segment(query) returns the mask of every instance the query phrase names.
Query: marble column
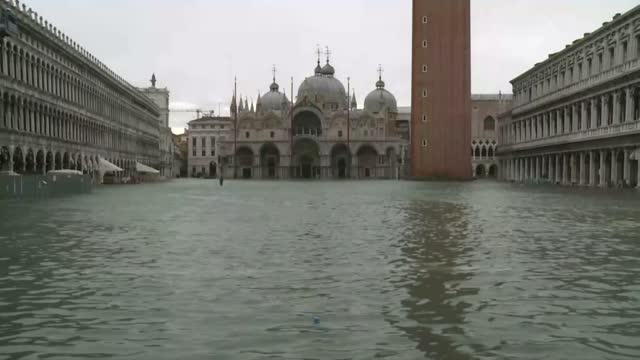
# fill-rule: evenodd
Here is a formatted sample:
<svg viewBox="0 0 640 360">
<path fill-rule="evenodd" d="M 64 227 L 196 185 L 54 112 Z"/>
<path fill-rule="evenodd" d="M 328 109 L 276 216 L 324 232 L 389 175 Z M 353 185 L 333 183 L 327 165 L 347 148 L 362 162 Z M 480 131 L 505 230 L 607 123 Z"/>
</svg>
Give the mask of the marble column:
<svg viewBox="0 0 640 360">
<path fill-rule="evenodd" d="M 630 171 L 631 169 L 630 150 L 626 149 L 624 149 L 623 175 L 624 185 L 626 186 L 630 186 L 631 182 L 631 176 Z"/>
<path fill-rule="evenodd" d="M 630 122 L 635 121 L 634 116 L 634 109 L 633 88 L 629 87 L 625 89 L 626 103 L 625 116 L 625 120 L 626 122 Z"/>
<path fill-rule="evenodd" d="M 616 187 L 618 182 L 618 172 L 617 155 L 617 151 L 615 150 L 611 150 L 611 164 L 610 179 L 612 186 Z"/>
<path fill-rule="evenodd" d="M 589 156 L 590 161 L 589 162 L 589 186 L 593 186 L 593 187 L 597 186 L 596 181 L 596 172 L 595 153 L 594 151 L 590 151 Z"/>
<path fill-rule="evenodd" d="M 566 185 L 568 184 L 570 180 L 568 175 L 569 165 L 569 158 L 567 154 L 562 154 L 562 185 Z"/>
<path fill-rule="evenodd" d="M 585 166 L 586 158 L 586 153 L 584 152 L 580 152 L 579 157 L 580 168 L 579 177 L 579 185 L 581 186 L 585 186 L 587 181 L 586 174 L 586 164 Z"/>
<path fill-rule="evenodd" d="M 587 101 L 583 101 L 585 102 L 581 102 L 581 130 L 583 131 L 587 130 L 588 126 L 587 127 L 588 122 L 587 115 L 587 107 L 589 106 L 589 102 Z"/>
<path fill-rule="evenodd" d="M 535 158 L 535 178 L 536 180 L 540 179 L 540 158 L 541 157 L 537 156 Z"/>
<path fill-rule="evenodd" d="M 556 157 L 555 172 L 555 182 L 556 184 L 560 184 L 562 179 L 561 176 L 561 160 L 562 154 L 556 154 L 555 159 Z"/>
<path fill-rule="evenodd" d="M 608 126 L 608 122 L 609 112 L 610 111 L 608 103 L 608 98 L 605 94 L 602 97 L 602 108 L 601 123 L 601 127 L 606 127 Z"/>
<path fill-rule="evenodd" d="M 620 111 L 621 106 L 620 101 L 621 97 L 620 92 L 616 91 L 613 94 L 613 124 L 615 125 L 620 123 Z"/>
<path fill-rule="evenodd" d="M 590 100 L 591 112 L 591 124 L 590 128 L 597 128 L 597 120 L 599 115 L 597 109 L 597 100 L 598 99 L 594 98 Z"/>
<path fill-rule="evenodd" d="M 607 187 L 607 183 L 606 174 L 607 173 L 606 168 L 606 151 L 602 150 L 601 152 L 600 150 L 600 166 L 599 177 L 600 182 L 599 186 L 602 187 Z"/>
</svg>

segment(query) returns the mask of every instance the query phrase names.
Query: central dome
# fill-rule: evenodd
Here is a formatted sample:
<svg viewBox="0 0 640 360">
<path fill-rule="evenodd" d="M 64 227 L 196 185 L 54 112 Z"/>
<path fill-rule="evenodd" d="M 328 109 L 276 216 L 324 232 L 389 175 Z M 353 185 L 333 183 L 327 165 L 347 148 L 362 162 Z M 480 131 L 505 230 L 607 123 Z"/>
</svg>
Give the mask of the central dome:
<svg viewBox="0 0 640 360">
<path fill-rule="evenodd" d="M 337 105 L 337 108 L 341 108 L 343 109 L 347 107 L 347 97 L 344 85 L 337 79 L 333 75 L 335 72 L 334 68 L 328 63 L 318 72 L 316 68 L 316 75 L 305 79 L 300 86 L 298 90 L 298 100 L 302 100 L 306 95 L 311 101 L 322 102 L 329 105 Z"/>
</svg>

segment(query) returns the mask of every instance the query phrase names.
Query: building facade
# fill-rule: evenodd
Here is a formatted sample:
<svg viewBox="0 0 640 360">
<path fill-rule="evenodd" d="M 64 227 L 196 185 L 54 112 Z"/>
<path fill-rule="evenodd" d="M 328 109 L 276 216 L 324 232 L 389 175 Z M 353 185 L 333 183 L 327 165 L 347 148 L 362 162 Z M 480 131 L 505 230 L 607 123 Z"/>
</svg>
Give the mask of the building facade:
<svg viewBox="0 0 640 360">
<path fill-rule="evenodd" d="M 245 100 L 233 98 L 231 110 L 234 121 L 237 125 L 236 136 L 221 142 L 221 151 L 224 156 L 225 177 L 269 179 L 315 179 L 366 178 L 389 179 L 399 178 L 403 172 L 402 156 L 408 145 L 406 127 L 398 117 L 398 109 L 395 97 L 387 90 L 380 73 L 374 90 L 369 93 L 362 109 L 358 109 L 355 95 L 350 97 L 342 82 L 335 77 L 335 70 L 329 61 L 322 67 L 319 58 L 314 73 L 299 85 L 296 102 L 291 102 L 276 83 L 275 76 L 268 92 L 259 96 L 255 108 Z"/>
<path fill-rule="evenodd" d="M 220 144 L 226 140 L 232 132 L 233 127 L 229 117 L 216 117 L 206 116 L 202 118 L 194 120 L 188 123 L 187 138 L 187 151 L 188 157 L 187 172 L 187 176 L 192 177 L 216 178 L 219 174 L 220 168 Z"/>
<path fill-rule="evenodd" d="M 165 178 L 174 178 L 179 175 L 180 169 L 174 166 L 175 151 L 175 147 L 172 130 L 169 126 L 169 102 L 170 94 L 168 88 L 157 88 L 155 74 L 153 74 L 151 80 L 152 87 L 139 89 L 155 103 L 159 110 L 160 114 L 158 118 L 159 136 L 159 155 L 160 159 L 157 170 L 160 172 L 160 177 Z"/>
<path fill-rule="evenodd" d="M 31 9 L 13 0 L 1 0 L 0 7 L 4 25 L 9 18 L 14 25 L 11 32 L 2 32 L 3 37 L 0 42 L 0 168 L 5 171 L 11 171 L 21 174 L 42 174 L 55 169 L 71 169 L 90 172 L 99 170 L 99 159 L 103 158 L 124 169 L 123 177 L 135 172 L 137 162 L 156 167 L 159 160 L 158 107 L 148 98 L 112 71 L 79 45 Z"/>
<path fill-rule="evenodd" d="M 470 0 L 413 0 L 412 108 L 411 141 L 412 176 L 417 179 L 430 179 L 435 178 L 465 180 L 471 179 L 472 173 L 468 165 L 470 161 L 468 146 L 471 141 L 470 117 L 471 99 Z"/>
<path fill-rule="evenodd" d="M 512 95 L 508 95 L 499 93 L 501 94 L 476 94 L 472 95 L 471 122 L 471 131 L 472 135 L 471 146 L 471 159 L 472 169 L 475 178 L 479 179 L 486 178 L 491 178 L 496 179 L 498 175 L 499 164 L 496 152 L 499 145 L 498 126 L 497 122 L 499 115 L 504 113 L 511 109 Z"/>
<path fill-rule="evenodd" d="M 511 181 L 542 181 L 566 185 L 599 186 L 637 186 L 639 182 L 640 134 L 640 6 L 624 14 L 616 14 L 612 20 L 593 32 L 583 37 L 516 78 L 512 82 L 515 97 L 513 109 L 500 117 L 499 122 L 501 145 L 498 150 L 501 166 L 500 178 Z"/>
</svg>

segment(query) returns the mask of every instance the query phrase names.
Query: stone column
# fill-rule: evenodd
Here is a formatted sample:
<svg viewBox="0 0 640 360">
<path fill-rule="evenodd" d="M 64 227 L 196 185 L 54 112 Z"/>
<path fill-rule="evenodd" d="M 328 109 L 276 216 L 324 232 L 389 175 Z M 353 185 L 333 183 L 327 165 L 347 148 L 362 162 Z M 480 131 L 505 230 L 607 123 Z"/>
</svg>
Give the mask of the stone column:
<svg viewBox="0 0 640 360">
<path fill-rule="evenodd" d="M 577 132 L 579 127 L 579 123 L 578 119 L 580 103 L 576 103 L 578 104 L 574 104 L 571 106 L 572 112 L 572 130 L 573 132 Z"/>
<path fill-rule="evenodd" d="M 526 157 L 524 162 L 525 164 L 525 181 L 529 180 L 530 176 L 531 176 L 530 167 L 530 158 L 528 157 Z"/>
<path fill-rule="evenodd" d="M 630 150 L 626 149 L 624 149 L 623 178 L 625 187 L 626 186 L 630 186 L 631 182 L 631 176 L 630 172 L 631 168 L 630 157 Z"/>
<path fill-rule="evenodd" d="M 572 152 L 569 156 L 569 162 L 570 162 L 569 166 L 571 170 L 571 175 L 569 179 L 570 185 L 573 185 L 577 183 L 577 167 L 576 154 Z"/>
<path fill-rule="evenodd" d="M 587 130 L 588 126 L 587 127 L 588 122 L 587 115 L 587 108 L 589 105 L 588 101 L 583 101 L 585 102 L 581 102 L 581 130 L 583 131 Z"/>
<path fill-rule="evenodd" d="M 615 187 L 617 186 L 618 176 L 617 156 L 617 152 L 614 148 L 614 150 L 611 150 L 611 167 L 610 178 L 611 184 Z"/>
<path fill-rule="evenodd" d="M 606 151 L 602 150 L 600 152 L 600 169 L 599 173 L 600 177 L 600 182 L 599 186 L 605 188 L 607 187 L 606 170 Z"/>
<path fill-rule="evenodd" d="M 569 165 L 569 158 L 566 154 L 562 154 L 562 185 L 567 185 L 569 181 L 568 173 Z"/>
<path fill-rule="evenodd" d="M 563 133 L 562 130 L 562 126 L 563 120 L 562 111 L 560 110 L 556 110 L 556 135 L 560 135 Z"/>
<path fill-rule="evenodd" d="M 525 159 L 524 158 L 520 158 L 520 181 L 523 182 L 525 181 L 526 177 L 525 163 Z"/>
<path fill-rule="evenodd" d="M 555 174 L 555 182 L 556 184 L 560 184 L 562 179 L 561 176 L 561 157 L 564 155 L 560 154 L 556 154 Z"/>
<path fill-rule="evenodd" d="M 620 122 L 620 112 L 621 108 L 620 99 L 620 92 L 616 90 L 613 94 L 613 125 L 619 124 Z"/>
<path fill-rule="evenodd" d="M 597 111 L 597 100 L 598 99 L 594 98 L 590 100 L 591 110 L 591 124 L 590 128 L 597 128 L 597 120 L 599 115 Z"/>
<path fill-rule="evenodd" d="M 627 122 L 631 122 L 636 120 L 638 119 L 634 119 L 634 107 L 633 88 L 629 87 L 625 89 L 626 102 L 625 117 L 625 121 Z"/>
<path fill-rule="evenodd" d="M 548 167 L 547 165 L 548 161 L 548 156 L 546 155 L 542 157 L 541 164 L 541 177 L 546 179 L 547 177 L 548 179 L 548 171 L 547 173 Z"/>
<path fill-rule="evenodd" d="M 540 158 L 541 157 L 537 156 L 535 158 L 535 178 L 536 180 L 540 179 Z"/>
<path fill-rule="evenodd" d="M 593 187 L 597 186 L 596 181 L 596 177 L 595 156 L 595 152 L 590 150 L 589 155 L 589 160 L 590 158 L 589 167 L 589 183 L 588 185 Z"/>
<path fill-rule="evenodd" d="M 15 146 L 14 145 L 10 145 L 9 148 L 9 152 L 8 167 L 8 171 L 13 171 L 14 169 L 13 159 Z"/>
<path fill-rule="evenodd" d="M 586 153 L 584 152 L 580 152 L 579 157 L 580 164 L 579 183 L 580 186 L 585 186 L 587 181 L 586 174 L 586 168 L 585 164 L 586 158 Z"/>
<path fill-rule="evenodd" d="M 572 111 L 572 108 L 573 107 L 569 106 L 565 108 L 564 117 L 564 133 L 570 133 L 572 129 L 571 128 L 571 117 L 570 115 Z"/>
<path fill-rule="evenodd" d="M 549 155 L 548 164 L 548 178 L 549 182 L 555 182 L 555 161 L 552 157 L 552 155 Z"/>
<path fill-rule="evenodd" d="M 608 127 L 609 107 L 608 103 L 608 99 L 606 95 L 602 95 L 602 106 L 601 123 L 601 127 Z"/>
</svg>

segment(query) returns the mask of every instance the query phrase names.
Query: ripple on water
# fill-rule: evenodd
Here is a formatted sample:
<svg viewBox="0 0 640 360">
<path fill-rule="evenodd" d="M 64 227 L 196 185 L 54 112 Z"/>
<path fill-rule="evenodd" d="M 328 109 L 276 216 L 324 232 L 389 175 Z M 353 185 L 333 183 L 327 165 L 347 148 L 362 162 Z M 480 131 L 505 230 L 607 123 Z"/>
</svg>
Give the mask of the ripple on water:
<svg viewBox="0 0 640 360">
<path fill-rule="evenodd" d="M 114 357 L 131 359 L 220 358 L 262 359 L 337 358 L 565 359 L 640 358 L 640 281 L 640 249 L 637 245 L 638 224 L 637 193 L 570 192 L 563 189 L 514 187 L 489 183 L 457 184 L 422 184 L 397 182 L 272 183 L 228 181 L 222 189 L 212 182 L 184 180 L 160 185 L 98 189 L 94 195 L 64 199 L 48 203 L 12 204 L 0 210 L 0 324 L 0 358 L 29 358 Z"/>
</svg>

